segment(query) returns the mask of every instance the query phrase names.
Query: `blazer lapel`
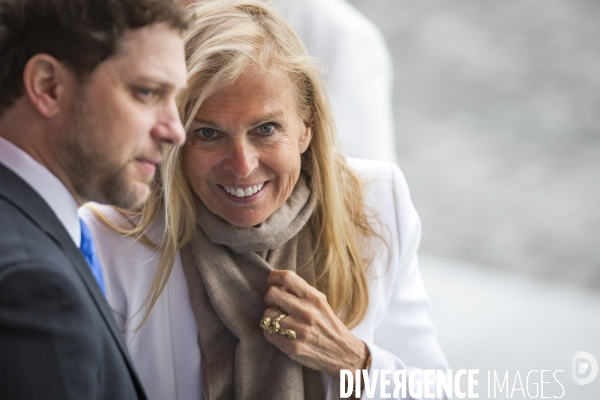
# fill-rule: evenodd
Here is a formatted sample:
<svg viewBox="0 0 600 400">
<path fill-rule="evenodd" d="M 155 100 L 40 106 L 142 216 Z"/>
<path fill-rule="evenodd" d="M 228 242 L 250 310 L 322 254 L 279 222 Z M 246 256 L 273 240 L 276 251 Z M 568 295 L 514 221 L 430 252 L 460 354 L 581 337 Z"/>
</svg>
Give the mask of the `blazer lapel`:
<svg viewBox="0 0 600 400">
<path fill-rule="evenodd" d="M 30 220 L 50 236 L 66 254 L 70 260 L 72 265 L 84 283 L 90 295 L 100 312 L 127 363 L 139 393 L 143 393 L 141 386 L 120 332 L 113 317 L 112 312 L 97 283 L 82 253 L 77 247 L 62 224 L 48 205 L 37 192 L 13 172 L 0 163 L 0 196 L 5 198 L 24 213 Z"/>
</svg>

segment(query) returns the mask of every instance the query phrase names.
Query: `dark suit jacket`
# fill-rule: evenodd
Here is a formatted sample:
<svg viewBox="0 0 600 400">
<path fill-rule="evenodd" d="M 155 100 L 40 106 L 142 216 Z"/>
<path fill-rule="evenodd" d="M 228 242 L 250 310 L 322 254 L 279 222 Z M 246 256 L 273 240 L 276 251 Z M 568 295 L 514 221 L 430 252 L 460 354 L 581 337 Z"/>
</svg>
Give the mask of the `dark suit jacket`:
<svg viewBox="0 0 600 400">
<path fill-rule="evenodd" d="M 118 400 L 146 399 L 145 395 L 110 309 L 84 258 L 59 220 L 44 200 L 28 184 L 0 163 L 0 400 L 24 399 L 91 400 L 95 399 Z"/>
</svg>

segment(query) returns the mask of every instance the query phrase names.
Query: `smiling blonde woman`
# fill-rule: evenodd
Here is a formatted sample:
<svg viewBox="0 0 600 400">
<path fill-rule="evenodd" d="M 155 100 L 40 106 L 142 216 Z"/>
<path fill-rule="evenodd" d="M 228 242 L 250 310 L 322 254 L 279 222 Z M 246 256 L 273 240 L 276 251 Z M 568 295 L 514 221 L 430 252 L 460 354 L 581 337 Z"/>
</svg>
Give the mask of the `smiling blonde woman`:
<svg viewBox="0 0 600 400">
<path fill-rule="evenodd" d="M 212 1 L 192 7 L 196 22 L 185 38 L 189 85 L 179 98 L 180 113 L 188 135 L 185 147 L 168 149 L 154 185 L 152 198 L 137 215 L 105 207 L 96 207 L 84 217 L 93 228 L 105 270 L 108 299 L 121 326 L 137 368 L 151 399 L 314 399 L 338 397 L 340 369 L 399 370 L 447 368 L 428 315 L 428 300 L 420 278 L 416 253 L 420 238 L 420 225 L 401 172 L 395 165 L 362 160 L 345 160 L 337 151 L 334 125 L 319 71 L 299 39 L 282 18 L 261 3 Z"/>
</svg>

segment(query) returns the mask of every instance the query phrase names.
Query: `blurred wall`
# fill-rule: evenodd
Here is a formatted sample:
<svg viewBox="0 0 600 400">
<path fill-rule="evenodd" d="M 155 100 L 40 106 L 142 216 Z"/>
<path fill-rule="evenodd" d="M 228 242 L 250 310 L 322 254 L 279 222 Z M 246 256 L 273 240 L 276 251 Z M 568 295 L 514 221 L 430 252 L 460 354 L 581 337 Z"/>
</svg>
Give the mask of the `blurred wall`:
<svg viewBox="0 0 600 400">
<path fill-rule="evenodd" d="M 596 0 L 505 0 L 499 1 L 447 0 L 349 0 L 382 30 L 393 57 L 395 77 L 394 104 L 398 160 L 407 177 L 414 201 L 424 223 L 422 251 L 486 265 L 522 271 L 555 280 L 599 288 L 600 283 L 600 92 L 600 3 Z"/>
</svg>

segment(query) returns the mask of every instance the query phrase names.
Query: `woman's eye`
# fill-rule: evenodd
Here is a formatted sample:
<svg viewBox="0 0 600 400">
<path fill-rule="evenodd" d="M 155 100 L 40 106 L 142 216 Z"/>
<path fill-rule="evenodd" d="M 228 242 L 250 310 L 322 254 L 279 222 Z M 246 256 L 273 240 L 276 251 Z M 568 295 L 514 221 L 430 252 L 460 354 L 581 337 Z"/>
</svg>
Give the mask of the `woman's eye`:
<svg viewBox="0 0 600 400">
<path fill-rule="evenodd" d="M 258 132 L 261 134 L 268 134 L 272 133 L 275 128 L 274 124 L 272 123 L 266 123 L 264 124 L 259 126 L 258 128 Z"/>
<path fill-rule="evenodd" d="M 201 128 L 195 131 L 202 139 L 212 139 L 216 134 L 216 130 L 211 128 Z"/>
</svg>

